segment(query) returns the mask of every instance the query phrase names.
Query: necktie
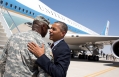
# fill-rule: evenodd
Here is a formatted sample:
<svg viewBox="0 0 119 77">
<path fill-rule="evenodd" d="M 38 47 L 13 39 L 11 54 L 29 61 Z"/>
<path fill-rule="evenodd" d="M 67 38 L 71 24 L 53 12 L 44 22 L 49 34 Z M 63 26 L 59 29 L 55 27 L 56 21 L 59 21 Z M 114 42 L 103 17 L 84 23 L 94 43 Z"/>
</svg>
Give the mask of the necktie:
<svg viewBox="0 0 119 77">
<path fill-rule="evenodd" d="M 54 46 L 54 43 L 52 43 L 51 48 Z"/>
</svg>

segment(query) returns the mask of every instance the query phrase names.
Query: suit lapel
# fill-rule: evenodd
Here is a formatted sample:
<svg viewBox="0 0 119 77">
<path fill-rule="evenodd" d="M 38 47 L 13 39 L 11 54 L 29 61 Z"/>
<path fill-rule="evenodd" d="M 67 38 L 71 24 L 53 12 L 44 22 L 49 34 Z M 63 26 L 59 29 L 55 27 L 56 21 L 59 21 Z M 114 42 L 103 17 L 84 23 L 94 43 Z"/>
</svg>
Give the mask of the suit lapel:
<svg viewBox="0 0 119 77">
<path fill-rule="evenodd" d="M 57 49 L 64 40 L 62 40 L 55 46 L 54 46 L 52 50 L 53 52 L 57 50 Z"/>
</svg>

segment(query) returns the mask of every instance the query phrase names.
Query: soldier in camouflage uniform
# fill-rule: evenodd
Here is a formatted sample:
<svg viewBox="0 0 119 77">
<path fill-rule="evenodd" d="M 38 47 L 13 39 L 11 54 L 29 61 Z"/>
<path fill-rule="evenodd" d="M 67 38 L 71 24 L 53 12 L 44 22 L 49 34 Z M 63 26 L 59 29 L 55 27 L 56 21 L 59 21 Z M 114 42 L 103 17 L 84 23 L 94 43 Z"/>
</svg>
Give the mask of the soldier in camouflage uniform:
<svg viewBox="0 0 119 77">
<path fill-rule="evenodd" d="M 0 66 L 1 64 L 0 68 L 1 72 L 3 75 L 3 77 L 51 77 L 40 68 L 38 71 L 38 67 L 36 63 L 35 62 L 37 58 L 31 53 L 29 51 L 27 47 L 28 42 L 34 42 L 38 44 L 40 47 L 43 43 L 45 47 L 45 53 L 50 60 L 54 60 L 52 58 L 51 49 L 47 43 L 48 42 L 45 42 L 42 38 L 43 36 L 44 38 L 47 33 L 47 31 L 49 27 L 48 25 L 49 25 L 48 19 L 47 21 L 44 17 L 41 16 L 39 16 L 35 18 L 33 22 L 32 30 L 31 31 L 18 33 L 15 34 L 10 37 L 3 51 L 2 57 L 0 61 Z"/>
</svg>

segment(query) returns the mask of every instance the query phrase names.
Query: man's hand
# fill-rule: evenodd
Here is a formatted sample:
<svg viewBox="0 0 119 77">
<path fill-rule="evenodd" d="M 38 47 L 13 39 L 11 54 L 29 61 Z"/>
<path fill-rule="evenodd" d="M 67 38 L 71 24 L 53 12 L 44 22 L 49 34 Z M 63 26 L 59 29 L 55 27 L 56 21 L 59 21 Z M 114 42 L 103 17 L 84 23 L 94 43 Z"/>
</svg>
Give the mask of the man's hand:
<svg viewBox="0 0 119 77">
<path fill-rule="evenodd" d="M 32 42 L 28 43 L 28 50 L 32 52 L 30 53 L 32 53 L 37 57 L 39 57 L 43 55 L 44 53 L 44 45 L 43 43 L 41 47 L 40 47 L 36 44 Z"/>
</svg>

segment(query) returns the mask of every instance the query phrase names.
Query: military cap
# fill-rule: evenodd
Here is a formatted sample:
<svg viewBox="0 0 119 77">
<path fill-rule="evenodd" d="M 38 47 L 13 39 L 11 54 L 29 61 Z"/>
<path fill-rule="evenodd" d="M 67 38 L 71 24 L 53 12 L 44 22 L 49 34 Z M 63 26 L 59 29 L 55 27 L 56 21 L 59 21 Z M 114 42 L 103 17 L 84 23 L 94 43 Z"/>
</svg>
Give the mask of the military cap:
<svg viewBox="0 0 119 77">
<path fill-rule="evenodd" d="M 40 15 L 38 16 L 33 20 L 37 20 L 45 23 L 49 26 L 47 27 L 50 28 L 49 25 L 50 24 L 49 20 L 44 17 Z"/>
</svg>

